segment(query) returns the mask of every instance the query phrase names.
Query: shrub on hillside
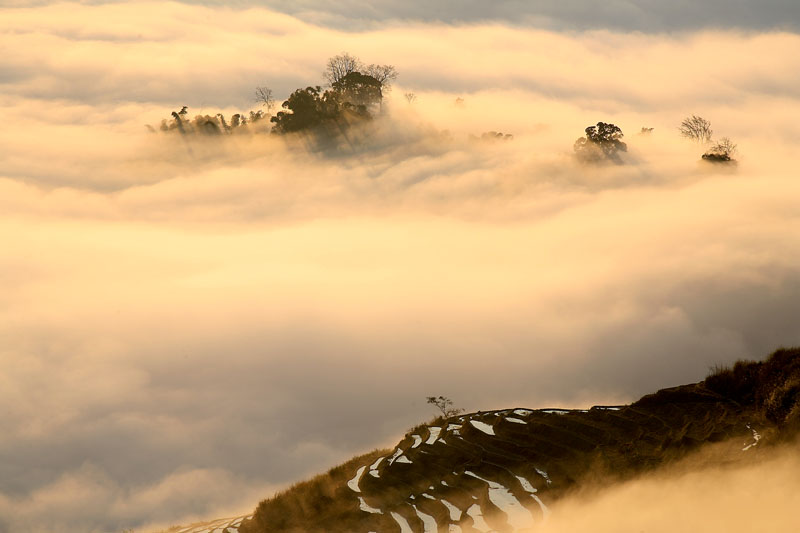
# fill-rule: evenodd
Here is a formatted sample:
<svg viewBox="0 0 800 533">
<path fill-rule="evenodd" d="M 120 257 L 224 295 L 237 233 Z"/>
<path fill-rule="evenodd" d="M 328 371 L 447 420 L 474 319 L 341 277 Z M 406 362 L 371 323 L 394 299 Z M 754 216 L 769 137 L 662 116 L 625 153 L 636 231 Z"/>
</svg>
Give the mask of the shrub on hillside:
<svg viewBox="0 0 800 533">
<path fill-rule="evenodd" d="M 755 392 L 760 368 L 762 363 L 753 361 L 739 360 L 732 367 L 720 366 L 713 367 L 711 374 L 705 380 L 706 387 L 721 395 L 734 400 L 745 405 L 752 405 L 755 400 Z"/>
<path fill-rule="evenodd" d="M 733 155 L 736 153 L 737 147 L 729 138 L 723 137 L 706 152 L 702 155 L 702 159 L 706 161 L 719 163 L 734 162 Z"/>
<path fill-rule="evenodd" d="M 731 367 L 715 367 L 703 383 L 710 390 L 744 405 L 751 405 L 760 409 L 769 420 L 779 424 L 800 422 L 800 348 L 779 349 L 763 362 L 745 361 L 739 360 Z"/>
</svg>

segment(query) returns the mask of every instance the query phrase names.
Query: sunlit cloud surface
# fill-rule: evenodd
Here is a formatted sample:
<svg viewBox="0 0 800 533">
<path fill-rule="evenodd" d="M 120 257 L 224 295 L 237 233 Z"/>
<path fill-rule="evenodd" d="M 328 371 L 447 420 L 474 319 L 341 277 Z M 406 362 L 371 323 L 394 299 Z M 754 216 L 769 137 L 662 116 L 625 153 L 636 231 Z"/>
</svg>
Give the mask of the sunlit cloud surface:
<svg viewBox="0 0 800 533">
<path fill-rule="evenodd" d="M 419 19 L 347 32 L 263 8 L 132 2 L 97 5 L 58 4 L 0 9 L 0 76 L 0 107 L 6 126 L 0 130 L 0 258 L 0 402 L 5 406 L 0 469 L 0 531 L 105 531 L 247 512 L 272 491 L 353 455 L 395 441 L 404 430 L 430 415 L 423 397 L 445 393 L 465 409 L 626 402 L 654 389 L 702 379 L 710 366 L 800 343 L 800 220 L 796 149 L 800 136 L 800 55 L 800 36 L 792 32 L 712 29 L 678 33 L 629 33 L 607 29 L 561 32 L 494 21 L 455 26 Z M 338 149 L 319 150 L 310 139 L 255 135 L 203 139 L 147 132 L 185 104 L 191 115 L 255 110 L 254 87 L 268 84 L 281 101 L 295 88 L 319 84 L 326 57 L 346 50 L 369 62 L 394 64 L 400 74 L 379 118 Z M 601 120 L 622 126 L 628 146 L 624 164 L 589 168 L 574 161 L 571 147 L 586 127 Z M 693 112 L 711 120 L 717 138 L 727 135 L 739 145 L 738 165 L 723 168 L 699 161 L 704 148 L 678 137 L 677 125 Z M 474 139 L 489 130 L 513 134 L 512 141 L 485 142 Z"/>
</svg>

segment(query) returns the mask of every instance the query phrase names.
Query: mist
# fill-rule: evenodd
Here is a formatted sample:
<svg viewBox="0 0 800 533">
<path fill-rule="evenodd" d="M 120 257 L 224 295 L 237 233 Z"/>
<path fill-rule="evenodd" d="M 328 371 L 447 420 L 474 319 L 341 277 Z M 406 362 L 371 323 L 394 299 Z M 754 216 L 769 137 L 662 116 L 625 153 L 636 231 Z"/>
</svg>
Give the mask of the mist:
<svg viewBox="0 0 800 533">
<path fill-rule="evenodd" d="M 424 396 L 445 394 L 468 411 L 510 407 L 581 406 L 629 402 L 655 389 L 703 379 L 709 367 L 800 343 L 800 218 L 795 149 L 800 138 L 800 58 L 785 51 L 800 48 L 797 33 L 719 28 L 644 34 L 603 29 L 570 31 L 514 26 L 497 20 L 463 25 L 413 21 L 347 32 L 265 9 L 125 2 L 101 5 L 59 4 L 0 9 L 0 62 L 0 105 L 6 126 L 0 131 L 0 400 L 4 407 L 0 473 L 0 532 L 145 529 L 252 511 L 260 498 L 361 452 L 393 444 L 407 428 L 433 415 Z M 270 85 L 280 102 L 295 88 L 319 84 L 326 57 L 346 50 L 369 62 L 395 64 L 400 74 L 378 118 L 337 148 L 321 148 L 310 139 L 248 134 L 214 139 L 150 133 L 145 129 L 187 104 L 190 116 L 255 110 L 254 86 Z M 586 127 L 602 120 L 621 126 L 628 146 L 623 165 L 589 166 L 577 163 L 571 149 Z M 678 123 L 693 112 L 711 120 L 716 137 L 729 136 L 739 145 L 738 165 L 721 167 L 699 161 L 704 148 L 679 137 Z M 510 133 L 514 140 L 490 142 L 478 140 L 485 131 Z"/>
<path fill-rule="evenodd" d="M 800 526 L 800 519 L 792 511 L 798 504 L 799 467 L 795 443 L 769 456 L 732 459 L 726 466 L 697 466 L 697 456 L 690 457 L 691 469 L 685 464 L 674 465 L 636 479 L 606 486 L 596 486 L 564 499 L 554 506 L 548 520 L 539 530 L 548 533 L 563 533 L 584 531 L 609 532 L 650 532 L 654 533 L 695 530 L 711 532 L 791 531 Z"/>
</svg>

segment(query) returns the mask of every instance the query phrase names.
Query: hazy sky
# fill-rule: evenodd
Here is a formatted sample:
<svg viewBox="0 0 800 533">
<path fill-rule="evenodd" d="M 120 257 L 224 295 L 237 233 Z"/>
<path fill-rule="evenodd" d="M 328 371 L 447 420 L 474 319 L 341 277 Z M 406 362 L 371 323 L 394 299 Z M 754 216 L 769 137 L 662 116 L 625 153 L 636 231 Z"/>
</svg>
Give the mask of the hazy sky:
<svg viewBox="0 0 800 533">
<path fill-rule="evenodd" d="M 492 12 L 478 3 L 429 14 L 395 1 L 367 9 L 355 1 L 325 10 L 310 2 L 302 18 L 243 3 L 238 9 L 176 3 L 11 3 L 32 6 L 0 9 L 0 531 L 120 531 L 251 511 L 259 500 L 277 489 L 358 453 L 395 442 L 411 426 L 433 415 L 424 396 L 444 393 L 468 410 L 626 402 L 654 389 L 702 379 L 710 366 L 800 343 L 800 183 L 795 152 L 800 139 L 800 35 L 791 31 L 797 3 L 609 3 L 602 17 L 590 17 L 572 2 L 541 3 L 542 13 L 563 22 L 516 24 L 516 10 L 528 16 L 527 6 L 498 3 Z M 252 89 L 269 84 L 281 100 L 294 88 L 320 83 L 325 58 L 343 50 L 368 62 L 395 64 L 401 75 L 367 141 L 331 154 L 261 135 L 187 144 L 183 139 L 146 133 L 184 104 L 193 113 L 228 114 L 254 107 Z M 626 132 L 626 165 L 592 169 L 571 158 L 572 144 L 588 124 L 613 121 Z M 735 169 L 709 167 L 698 160 L 703 148 L 680 139 L 676 125 L 695 112 L 711 120 L 716 137 L 730 136 L 740 148 Z M 468 139 L 490 129 L 514 134 L 514 141 L 482 144 Z M 345 23 L 333 19 L 347 5 L 364 14 Z M 412 90 L 419 98 L 412 106 L 401 95 Z M 636 135 L 643 126 L 656 128 L 650 136 Z M 613 6 L 638 17 L 614 16 Z"/>
</svg>

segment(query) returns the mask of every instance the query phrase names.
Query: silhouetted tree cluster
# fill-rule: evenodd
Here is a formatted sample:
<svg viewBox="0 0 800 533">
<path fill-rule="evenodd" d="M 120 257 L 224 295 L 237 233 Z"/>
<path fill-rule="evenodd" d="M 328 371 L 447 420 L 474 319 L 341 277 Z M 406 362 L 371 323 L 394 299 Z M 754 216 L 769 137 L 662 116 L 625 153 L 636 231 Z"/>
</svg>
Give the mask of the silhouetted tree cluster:
<svg viewBox="0 0 800 533">
<path fill-rule="evenodd" d="M 383 98 L 398 74 L 394 66 L 374 64 L 366 65 L 357 57 L 345 52 L 328 59 L 323 75 L 329 86 L 327 90 L 318 85 L 295 90 L 281 105 L 281 109 L 273 116 L 272 111 L 276 104 L 272 89 L 266 86 L 256 86 L 255 101 L 264 109 L 234 114 L 228 119 L 221 114 L 188 116 L 187 106 L 171 113 L 171 118 L 162 120 L 158 129 L 164 132 L 176 132 L 183 135 L 219 136 L 241 132 L 252 133 L 272 132 L 277 135 L 304 132 L 333 139 L 344 135 L 351 144 L 353 139 L 347 136 L 347 128 L 371 120 L 375 112 L 381 110 Z M 573 147 L 577 159 L 583 163 L 622 162 L 621 153 L 628 151 L 621 128 L 611 123 L 600 122 L 585 129 L 585 135 L 576 140 Z M 725 136 L 713 144 L 711 123 L 703 117 L 692 115 L 683 120 L 678 129 L 682 137 L 711 146 L 702 155 L 702 160 L 717 163 L 732 163 L 738 146 Z M 471 140 L 492 141 L 513 139 L 512 135 L 488 130 L 479 137 L 470 135 Z M 410 105 L 418 99 L 414 93 L 408 92 L 403 95 Z M 465 107 L 465 100 L 459 96 L 454 102 L 456 109 Z M 654 128 L 642 127 L 639 136 L 650 136 Z M 449 131 L 441 132 L 442 139 L 450 139 Z M 157 132 L 156 128 L 146 125 L 150 131 Z"/>
<path fill-rule="evenodd" d="M 727 137 L 723 137 L 715 143 L 712 139 L 713 132 L 710 121 L 696 115 L 684 119 L 679 127 L 679 131 L 682 136 L 700 143 L 707 145 L 713 143 L 704 154 L 701 156 L 703 160 L 714 163 L 731 163 L 736 161 L 732 157 L 736 152 L 737 146 Z"/>
<path fill-rule="evenodd" d="M 735 154 L 737 147 L 729 138 L 723 137 L 717 142 L 706 152 L 702 155 L 702 159 L 711 162 L 730 162 L 735 160 L 731 157 Z"/>
<path fill-rule="evenodd" d="M 383 96 L 381 82 L 373 76 L 356 72 L 351 72 L 333 84 L 332 89 L 343 103 L 348 103 L 355 106 L 363 106 L 368 107 L 375 104 L 380 104 Z"/>
<path fill-rule="evenodd" d="M 345 53 L 333 57 L 328 60 L 324 76 L 331 88 L 324 90 L 319 86 L 311 86 L 295 90 L 281 105 L 281 109 L 272 117 L 271 112 L 275 104 L 272 89 L 266 86 L 258 86 L 255 90 L 255 101 L 267 109 L 233 115 L 228 122 L 223 115 L 199 115 L 192 119 L 188 118 L 186 105 L 180 111 L 171 113 L 172 118 L 162 120 L 160 130 L 166 132 L 177 132 L 183 135 L 197 134 L 208 135 L 220 135 L 245 130 L 249 132 L 271 131 L 277 135 L 304 131 L 318 134 L 335 136 L 351 125 L 371 119 L 375 111 L 380 109 L 384 93 L 398 74 L 392 65 L 365 65 L 357 58 Z M 151 131 L 156 131 L 154 127 L 147 125 Z"/>
<path fill-rule="evenodd" d="M 384 91 L 397 76 L 396 70 L 390 65 L 372 65 L 366 66 L 356 57 L 343 53 L 329 59 L 323 76 L 330 83 L 330 89 L 323 91 L 320 86 L 310 87 L 296 90 L 282 105 L 283 111 L 279 111 L 271 120 L 274 124 L 273 133 L 280 134 L 303 131 L 328 132 L 336 132 L 355 123 L 371 119 L 373 110 L 381 105 Z"/>
<path fill-rule="evenodd" d="M 338 108 L 338 104 L 333 102 L 330 93 L 321 94 L 321 86 L 295 90 L 281 106 L 288 111 L 279 111 L 271 120 L 274 124 L 273 133 L 287 133 L 300 131 L 317 127 L 326 119 L 335 118 Z"/>
<path fill-rule="evenodd" d="M 604 161 L 611 161 L 617 163 L 622 163 L 619 152 L 627 152 L 627 144 L 620 140 L 624 135 L 619 127 L 610 123 L 598 122 L 596 126 L 590 126 L 585 129 L 585 137 L 582 137 L 575 141 L 573 148 L 579 160 L 584 162 L 593 163 Z"/>
<path fill-rule="evenodd" d="M 273 133 L 281 134 L 304 131 L 314 131 L 319 132 L 332 125 L 347 126 L 354 123 L 371 119 L 370 109 L 382 100 L 381 85 L 374 77 L 353 71 L 336 81 L 331 89 L 323 92 L 320 86 L 296 90 L 282 105 L 283 111 L 279 111 L 271 120 L 274 124 Z"/>
<path fill-rule="evenodd" d="M 171 113 L 171 119 L 163 119 L 159 127 L 161 132 L 177 132 L 182 135 L 203 135 L 214 136 L 242 132 L 265 131 L 269 130 L 266 119 L 269 116 L 262 111 L 250 111 L 248 115 L 238 113 L 231 116 L 229 122 L 222 114 L 210 115 L 197 115 L 191 120 L 188 116 L 188 106 L 183 106 L 180 111 Z M 154 132 L 156 131 L 152 126 L 147 125 L 148 129 Z"/>
<path fill-rule="evenodd" d="M 328 59 L 323 75 L 324 78 L 331 87 L 351 73 L 360 73 L 371 77 L 378 81 L 383 92 L 388 90 L 392 81 L 397 78 L 398 74 L 394 66 L 373 64 L 365 65 L 360 59 L 345 52 Z"/>
<path fill-rule="evenodd" d="M 477 137 L 473 135 L 469 135 L 471 140 L 489 141 L 506 141 L 513 140 L 513 134 L 503 134 L 502 132 L 492 131 L 481 133 L 481 137 Z"/>
<path fill-rule="evenodd" d="M 617 126 L 610 123 L 599 122 L 594 126 L 585 128 L 585 136 L 578 139 L 573 146 L 576 156 L 581 162 L 590 163 L 598 163 L 607 161 L 623 163 L 619 153 L 627 151 L 627 144 L 621 140 L 623 136 L 622 130 Z M 714 163 L 735 163 L 733 157 L 737 150 L 737 146 L 728 137 L 722 137 L 717 143 L 712 140 L 713 132 L 710 121 L 696 115 L 683 119 L 678 129 L 681 136 L 710 146 L 702 156 L 702 160 Z M 642 127 L 639 136 L 650 136 L 654 128 Z"/>
</svg>

